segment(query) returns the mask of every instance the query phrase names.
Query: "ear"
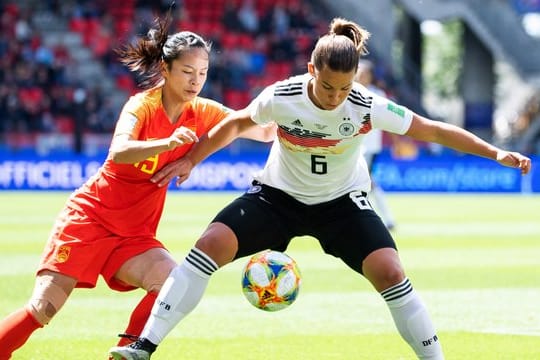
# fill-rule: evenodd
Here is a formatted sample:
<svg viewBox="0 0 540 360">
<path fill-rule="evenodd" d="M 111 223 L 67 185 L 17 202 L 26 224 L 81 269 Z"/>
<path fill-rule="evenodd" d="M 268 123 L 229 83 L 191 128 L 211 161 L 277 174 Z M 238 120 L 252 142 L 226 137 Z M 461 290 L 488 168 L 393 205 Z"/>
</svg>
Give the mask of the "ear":
<svg viewBox="0 0 540 360">
<path fill-rule="evenodd" d="M 164 62 L 166 61 L 160 61 L 160 73 L 164 78 L 168 71 L 167 66 L 168 65 Z"/>
<path fill-rule="evenodd" d="M 314 64 L 312 62 L 308 62 L 307 66 L 309 74 L 314 77 L 315 77 L 315 71 Z"/>
</svg>

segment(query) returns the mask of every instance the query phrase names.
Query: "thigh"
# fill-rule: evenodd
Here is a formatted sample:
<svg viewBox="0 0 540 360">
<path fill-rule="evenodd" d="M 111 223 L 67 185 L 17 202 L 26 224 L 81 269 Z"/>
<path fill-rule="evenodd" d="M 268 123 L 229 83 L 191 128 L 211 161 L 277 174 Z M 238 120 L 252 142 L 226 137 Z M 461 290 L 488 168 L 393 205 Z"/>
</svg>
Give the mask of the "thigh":
<svg viewBox="0 0 540 360">
<path fill-rule="evenodd" d="M 151 237 L 132 237 L 130 238 L 122 238 L 118 242 L 116 248 L 111 252 L 101 270 L 101 274 L 111 289 L 122 291 L 127 291 L 141 287 L 146 289 L 147 285 L 148 276 L 156 277 L 159 280 L 166 271 L 165 278 L 176 263 L 164 247 L 163 244 L 156 239 Z"/>
<path fill-rule="evenodd" d="M 291 221 L 295 221 L 286 213 L 295 211 L 291 208 L 292 204 L 286 205 L 287 201 L 277 197 L 275 193 L 280 191 L 263 186 L 255 185 L 248 192 L 236 199 L 216 215 L 213 222 L 219 222 L 225 224 L 235 233 L 238 243 L 238 250 L 236 254 L 235 259 L 253 254 L 262 250 L 271 249 L 280 251 L 284 251 L 287 247 L 291 239 L 296 234 L 292 232 Z"/>
<path fill-rule="evenodd" d="M 366 198 L 364 193 L 354 192 L 336 200 L 319 211 L 320 217 L 316 220 L 317 226 L 314 236 L 318 238 L 325 252 L 340 258 L 351 268 L 358 273 L 362 273 L 362 263 L 367 256 L 378 249 L 387 248 L 397 249 L 395 243 L 390 233 L 378 215 L 373 211 Z"/>
<path fill-rule="evenodd" d="M 76 287 L 92 288 L 96 285 L 97 279 L 104 264 L 116 245 L 116 240 L 112 234 L 100 224 L 92 220 L 85 214 L 73 209 L 65 208 L 57 218 L 43 252 L 41 262 L 38 268 L 38 273 L 49 271 L 66 275 L 77 280 Z"/>
</svg>

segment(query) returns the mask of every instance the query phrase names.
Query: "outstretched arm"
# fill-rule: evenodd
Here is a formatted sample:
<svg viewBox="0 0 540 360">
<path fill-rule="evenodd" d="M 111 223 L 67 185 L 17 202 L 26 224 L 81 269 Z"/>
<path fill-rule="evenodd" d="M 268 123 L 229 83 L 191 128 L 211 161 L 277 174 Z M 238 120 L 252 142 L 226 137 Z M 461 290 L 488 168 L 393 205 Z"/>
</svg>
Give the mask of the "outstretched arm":
<svg viewBox="0 0 540 360">
<path fill-rule="evenodd" d="M 271 125 L 264 128 L 252 121 L 248 109 L 244 109 L 232 113 L 225 118 L 205 135 L 201 137 L 198 143 L 183 157 L 167 165 L 153 176 L 150 180 L 160 186 L 167 186 L 171 180 L 177 177 L 176 185 L 178 186 L 188 178 L 193 167 L 215 152 L 221 149 L 229 144 L 238 137 L 243 137 L 263 141 L 269 141 L 273 140 L 275 132 L 275 126 Z"/>
<path fill-rule="evenodd" d="M 228 145 L 234 140 L 239 137 L 243 137 L 269 141 L 269 135 L 262 131 L 258 133 L 258 125 L 251 119 L 249 111 L 246 108 L 232 113 L 210 130 L 206 135 L 202 137 L 200 142 L 193 147 L 189 153 L 185 156 L 194 166 L 196 165 L 212 154 Z"/>
<path fill-rule="evenodd" d="M 485 141 L 468 131 L 457 126 L 442 122 L 434 121 L 418 115 L 414 114 L 410 129 L 404 134 L 415 139 L 423 141 L 437 143 L 464 153 L 469 153 L 494 160 L 505 166 L 519 168 L 522 174 L 526 174 L 530 171 L 531 165 L 531 160 L 527 157 L 517 152 L 510 152 L 499 148 Z"/>
</svg>

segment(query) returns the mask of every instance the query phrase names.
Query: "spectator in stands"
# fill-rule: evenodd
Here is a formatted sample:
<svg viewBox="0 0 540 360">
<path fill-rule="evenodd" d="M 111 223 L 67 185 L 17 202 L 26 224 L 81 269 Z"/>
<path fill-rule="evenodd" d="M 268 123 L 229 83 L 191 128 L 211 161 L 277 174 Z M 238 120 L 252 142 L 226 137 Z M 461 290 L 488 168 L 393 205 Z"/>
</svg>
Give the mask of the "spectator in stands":
<svg viewBox="0 0 540 360">
<path fill-rule="evenodd" d="M 289 33 L 290 29 L 291 17 L 285 6 L 284 2 L 278 2 L 270 9 L 271 27 L 271 32 L 280 37 L 284 37 Z"/>
<path fill-rule="evenodd" d="M 244 31 L 254 35 L 258 33 L 259 29 L 259 15 L 256 8 L 254 0 L 242 0 L 242 4 L 238 10 L 238 18 L 243 27 Z"/>
<path fill-rule="evenodd" d="M 240 21 L 238 14 L 238 8 L 235 4 L 235 0 L 227 0 L 224 6 L 224 10 L 222 19 L 223 23 L 223 27 L 229 32 L 235 33 L 244 31 L 243 25 Z"/>
<path fill-rule="evenodd" d="M 157 171 L 180 174 L 176 161 L 182 157 L 200 137 L 221 121 L 231 111 L 219 103 L 198 96 L 205 82 L 209 64 L 210 45 L 197 34 L 186 31 L 168 35 L 170 15 L 148 32 L 148 38 L 141 38 L 134 44 L 130 44 L 120 52 L 121 60 L 133 71 L 143 73 L 148 89 L 133 96 L 127 101 L 119 117 L 107 159 L 97 173 L 71 195 L 57 219 L 46 246 L 36 276 L 35 288 L 27 304 L 0 321 L 0 360 L 9 359 L 14 351 L 21 347 L 36 330 L 48 324 L 66 302 L 74 288 L 94 288 L 99 275 L 103 276 L 110 288 L 117 291 L 126 291 L 141 288 L 147 292 L 132 314 L 125 333 L 137 337 L 149 314 L 157 293 L 176 263 L 155 235 L 164 206 L 168 186 L 159 186 L 150 180 Z M 242 134 L 251 138 L 265 140 L 273 139 L 275 130 L 261 128 Z M 129 336 L 120 340 L 120 344 L 133 338 Z"/>
<path fill-rule="evenodd" d="M 245 110 L 234 113 L 202 139 L 183 160 L 188 169 L 230 142 L 243 131 L 259 124 L 277 123 L 278 131 L 264 170 L 256 176 L 251 188 L 221 211 L 214 219 L 182 263 L 174 268 L 167 281 L 168 286 L 163 288 L 140 339 L 128 346 L 110 349 L 115 359 L 147 360 L 170 331 L 197 306 L 213 273 L 231 261 L 267 249 L 284 251 L 295 236 L 312 235 L 318 239 L 326 253 L 340 258 L 349 267 L 369 280 L 385 301 L 403 338 L 421 359 L 443 359 L 443 353 L 427 309 L 405 274 L 392 236 L 365 198 L 370 184 L 369 173 L 366 166 L 358 166 L 364 134 L 375 128 L 449 146 L 461 151 L 489 158 L 503 165 L 519 169 L 523 175 L 530 171 L 530 159 L 518 153 L 505 151 L 486 142 L 459 127 L 421 117 L 410 110 L 368 91 L 354 80 L 360 56 L 366 53 L 366 42 L 370 34 L 355 23 L 338 18 L 333 20 L 328 33 L 318 40 L 308 64 L 308 73 L 273 84 L 261 92 Z M 167 174 L 156 173 L 156 177 L 165 184 L 170 180 Z"/>
</svg>

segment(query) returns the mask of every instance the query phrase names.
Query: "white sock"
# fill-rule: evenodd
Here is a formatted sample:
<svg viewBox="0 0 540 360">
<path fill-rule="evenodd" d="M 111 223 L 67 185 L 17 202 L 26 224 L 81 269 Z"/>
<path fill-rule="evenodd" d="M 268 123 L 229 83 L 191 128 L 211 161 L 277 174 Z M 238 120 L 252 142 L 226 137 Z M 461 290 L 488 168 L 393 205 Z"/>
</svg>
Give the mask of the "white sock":
<svg viewBox="0 0 540 360">
<path fill-rule="evenodd" d="M 386 226 L 391 227 L 395 225 L 395 222 L 392 214 L 386 200 L 384 191 L 378 186 L 373 185 L 371 192 L 371 197 L 374 199 L 375 207 L 383 220 Z"/>
<path fill-rule="evenodd" d="M 397 328 L 404 340 L 412 347 L 419 359 L 444 359 L 442 349 L 426 307 L 418 295 L 413 288 L 409 280 L 406 277 L 402 282 L 387 289 L 381 292 L 381 294 L 387 303 Z"/>
<path fill-rule="evenodd" d="M 182 263 L 174 268 L 165 282 L 160 292 L 152 309 L 151 314 L 142 332 L 140 337 L 144 337 L 156 345 L 160 343 L 166 336 L 187 314 L 195 308 L 200 301 L 208 283 L 211 274 L 218 269 L 218 265 L 208 256 L 197 248 L 193 248 Z"/>
</svg>

